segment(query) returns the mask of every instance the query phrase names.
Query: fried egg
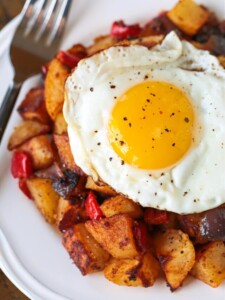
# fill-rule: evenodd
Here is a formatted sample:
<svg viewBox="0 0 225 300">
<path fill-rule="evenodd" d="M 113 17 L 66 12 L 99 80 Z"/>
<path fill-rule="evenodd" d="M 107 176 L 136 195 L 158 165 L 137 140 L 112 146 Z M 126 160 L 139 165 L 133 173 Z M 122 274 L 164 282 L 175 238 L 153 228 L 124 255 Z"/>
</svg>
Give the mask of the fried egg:
<svg viewBox="0 0 225 300">
<path fill-rule="evenodd" d="M 72 152 L 76 162 L 86 174 L 90 175 L 96 180 L 100 179 L 111 186 L 118 192 L 123 194 L 145 207 L 152 207 L 184 214 L 199 212 L 218 206 L 225 202 L 225 84 L 225 71 L 220 65 L 217 59 L 206 51 L 196 49 L 189 43 L 181 40 L 172 32 L 167 35 L 162 43 L 150 49 L 140 45 L 120 46 L 113 47 L 80 61 L 77 67 L 66 81 L 65 94 L 64 115 L 68 125 L 68 131 Z"/>
</svg>

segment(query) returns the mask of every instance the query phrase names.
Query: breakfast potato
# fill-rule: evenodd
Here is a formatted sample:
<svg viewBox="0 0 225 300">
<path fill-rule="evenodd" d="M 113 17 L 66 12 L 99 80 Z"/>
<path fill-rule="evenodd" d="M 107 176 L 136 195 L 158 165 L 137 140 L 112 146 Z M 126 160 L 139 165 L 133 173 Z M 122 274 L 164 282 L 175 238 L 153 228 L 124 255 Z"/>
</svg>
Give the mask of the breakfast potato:
<svg viewBox="0 0 225 300">
<path fill-rule="evenodd" d="M 185 279 L 189 272 L 192 268 L 195 262 L 195 251 L 194 247 L 187 234 L 183 233 L 181 230 L 169 229 L 158 233 L 154 238 L 154 243 L 156 254 L 159 260 L 161 267 L 164 272 L 167 282 L 170 287 L 172 291 L 180 287 Z"/>
<path fill-rule="evenodd" d="M 8 144 L 8 150 L 12 150 L 17 148 L 30 139 L 36 136 L 50 132 L 50 126 L 45 124 L 42 124 L 38 122 L 28 120 L 30 121 L 24 121 L 21 123 L 16 127 L 15 127 L 13 132 L 9 139 Z"/>
<path fill-rule="evenodd" d="M 32 160 L 32 163 L 34 170 L 38 170 L 46 168 L 50 166 L 54 161 L 54 152 L 48 137 L 45 135 L 40 135 L 29 140 L 20 146 L 19 149 L 20 150 L 29 154 Z"/>
<path fill-rule="evenodd" d="M 63 134 L 57 135 L 59 134 L 54 134 L 53 136 L 55 144 L 57 148 L 60 159 L 62 163 L 65 168 L 70 170 L 77 171 L 79 174 L 79 170 L 81 172 L 80 168 L 77 166 L 74 160 L 71 150 L 69 142 L 69 139 L 67 134 Z"/>
<path fill-rule="evenodd" d="M 198 279 L 215 288 L 219 286 L 225 279 L 225 245 L 223 241 L 214 241 L 216 242 L 211 242 L 206 245 L 202 246 L 201 248 L 196 250 L 196 261 L 191 271 L 191 275 Z"/>
<path fill-rule="evenodd" d="M 119 195 L 105 200 L 101 206 L 101 209 L 103 213 L 106 217 L 110 217 L 117 214 L 124 213 L 128 214 L 131 217 L 135 219 L 141 218 L 143 215 L 143 211 L 140 205 L 129 199 L 121 195 Z"/>
<path fill-rule="evenodd" d="M 140 254 L 137 248 L 135 240 L 133 231 L 134 225 L 134 221 L 129 215 L 125 214 L 119 214 L 108 218 L 104 218 L 96 220 L 91 220 L 86 222 L 85 225 L 87 229 L 101 246 L 113 256 L 113 257 L 121 259 L 124 258 L 132 258 Z"/>
<path fill-rule="evenodd" d="M 117 41 L 118 40 L 114 37 L 109 35 L 104 35 L 106 36 L 100 36 L 96 38 L 95 39 L 93 45 L 92 45 L 87 48 L 87 52 L 88 56 L 90 56 L 96 53 L 106 49 L 114 45 Z"/>
<path fill-rule="evenodd" d="M 63 217 L 65 214 L 72 206 L 68 200 L 61 197 L 60 196 L 58 203 L 56 214 L 56 223 L 57 227 L 60 223 L 60 222 L 63 218 Z"/>
<path fill-rule="evenodd" d="M 54 224 L 56 220 L 56 215 L 58 204 L 59 199 L 59 195 L 53 189 L 51 184 L 51 180 L 47 179 L 39 178 L 30 178 L 28 179 L 27 180 L 27 186 L 34 200 L 36 205 L 40 211 L 43 215 L 47 222 Z"/>
<path fill-rule="evenodd" d="M 79 269 L 83 275 L 103 270 L 106 264 L 110 257 L 109 253 L 102 248 L 92 236 L 88 231 L 83 223 L 79 223 L 81 224 L 77 224 L 70 229 L 63 233 L 63 244 L 70 256 L 73 261 Z"/>
<path fill-rule="evenodd" d="M 54 123 L 54 128 L 53 132 L 56 134 L 62 135 L 60 134 L 66 134 L 67 132 L 67 124 L 64 118 L 63 113 L 59 113 L 56 117 Z"/>
<path fill-rule="evenodd" d="M 118 285 L 133 286 L 138 286 L 149 287 L 153 285 L 159 274 L 160 267 L 158 262 L 153 256 L 150 252 L 146 252 L 144 255 L 136 258 L 128 259 L 119 259 L 111 258 L 104 270 L 104 276 L 110 281 Z"/>
<path fill-rule="evenodd" d="M 209 11 L 192 0 L 180 0 L 173 9 L 170 10 L 167 14 L 168 17 L 180 30 L 189 35 L 193 35 L 197 33 L 201 27 L 202 27 L 209 17 L 210 16 L 210 12 Z"/>
<path fill-rule="evenodd" d="M 225 56 L 221 55 L 218 57 L 218 58 L 221 65 L 225 68 Z"/>
<path fill-rule="evenodd" d="M 88 176 L 86 184 L 86 188 L 89 189 L 90 189 L 103 194 L 109 196 L 116 196 L 117 194 L 117 193 L 113 188 L 106 184 L 100 181 L 95 182 L 91 176 Z"/>
<path fill-rule="evenodd" d="M 23 119 L 37 121 L 44 124 L 49 124 L 50 122 L 50 118 L 47 112 L 44 99 L 44 89 L 42 88 L 33 88 L 27 93 L 25 98 L 19 106 L 17 110 Z"/>
<path fill-rule="evenodd" d="M 145 46 L 146 47 L 150 48 L 162 42 L 164 35 L 154 35 L 156 36 L 151 35 L 153 36 L 148 36 L 137 38 L 139 39 L 127 40 L 123 40 L 114 44 L 117 46 L 123 46 L 136 45 L 136 44 Z"/>
<path fill-rule="evenodd" d="M 48 66 L 48 70 L 45 81 L 45 98 L 46 108 L 48 113 L 52 120 L 55 120 L 57 115 L 61 112 L 64 100 L 64 86 L 67 76 L 68 78 L 69 73 L 69 69 L 64 65 L 56 58 L 50 62 Z"/>
</svg>

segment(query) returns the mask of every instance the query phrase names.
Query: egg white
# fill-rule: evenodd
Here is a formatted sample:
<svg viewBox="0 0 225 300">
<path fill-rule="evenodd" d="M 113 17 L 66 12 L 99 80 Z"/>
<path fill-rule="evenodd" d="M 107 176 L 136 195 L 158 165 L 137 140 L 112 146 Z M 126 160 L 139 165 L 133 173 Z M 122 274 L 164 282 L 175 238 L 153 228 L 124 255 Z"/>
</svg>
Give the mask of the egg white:
<svg viewBox="0 0 225 300">
<path fill-rule="evenodd" d="M 196 49 L 190 43 L 179 40 L 175 33 L 171 31 L 161 44 L 150 50 L 143 46 L 137 45 L 126 47 L 112 47 L 80 62 L 75 70 L 67 80 L 65 91 L 64 115 L 68 125 L 68 131 L 72 152 L 76 162 L 86 174 L 91 175 L 95 179 L 99 178 L 111 186 L 117 191 L 138 202 L 143 206 L 172 211 L 185 214 L 204 211 L 217 206 L 225 202 L 225 187 L 224 183 L 225 171 L 225 71 L 219 64 L 217 59 L 206 51 Z M 148 80 L 165 81 L 175 85 L 186 93 L 191 101 L 195 114 L 196 121 L 192 147 L 185 157 L 174 166 L 165 170 L 154 171 L 150 170 L 142 170 L 122 162 L 120 157 L 114 151 L 108 140 L 107 130 L 112 111 L 117 99 L 129 88 L 145 80 L 147 74 Z"/>
</svg>

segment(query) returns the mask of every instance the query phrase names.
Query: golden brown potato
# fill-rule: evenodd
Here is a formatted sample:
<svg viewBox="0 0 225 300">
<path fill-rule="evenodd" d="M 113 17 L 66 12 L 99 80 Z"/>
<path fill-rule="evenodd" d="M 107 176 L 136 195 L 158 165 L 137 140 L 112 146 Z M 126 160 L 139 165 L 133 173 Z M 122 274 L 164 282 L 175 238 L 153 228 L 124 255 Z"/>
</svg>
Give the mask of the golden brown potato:
<svg viewBox="0 0 225 300">
<path fill-rule="evenodd" d="M 116 191 L 114 190 L 108 185 L 100 181 L 96 182 L 95 182 L 91 176 L 88 176 L 86 184 L 86 188 L 89 189 L 90 189 L 103 194 L 106 195 L 110 196 L 114 196 L 118 195 Z"/>
<path fill-rule="evenodd" d="M 80 223 L 75 225 L 74 227 L 66 231 L 63 235 L 63 244 L 66 249 L 70 255 L 71 258 L 83 275 L 103 270 L 106 264 L 110 257 L 110 256 L 96 241 L 87 230 L 84 224 Z"/>
<path fill-rule="evenodd" d="M 189 35 L 193 35 L 197 33 L 200 28 L 202 27 L 209 17 L 210 16 L 210 12 L 209 11 L 192 0 L 180 0 L 173 9 L 170 10 L 167 14 L 168 17 L 180 30 Z"/>
<path fill-rule="evenodd" d="M 123 46 L 136 45 L 136 44 L 145 46 L 149 48 L 150 48 L 162 42 L 164 35 L 154 35 L 156 36 L 151 35 L 153 36 L 148 36 L 137 38 L 139 39 L 127 40 L 123 40 L 116 43 L 115 46 Z"/>
<path fill-rule="evenodd" d="M 67 124 L 62 113 L 59 113 L 56 117 L 54 123 L 54 130 L 53 130 L 55 134 L 63 134 L 67 133 Z"/>
<path fill-rule="evenodd" d="M 62 219 L 64 215 L 72 206 L 68 200 L 61 197 L 60 196 L 58 203 L 58 205 L 56 215 L 56 224 L 59 225 L 59 224 Z"/>
<path fill-rule="evenodd" d="M 180 230 L 169 229 L 164 231 L 157 234 L 154 239 L 154 243 L 156 254 L 158 258 L 162 268 L 165 274 L 166 279 L 172 291 L 176 289 L 181 286 L 184 280 L 193 266 L 195 262 L 195 251 L 194 247 L 187 234 L 184 233 Z"/>
<path fill-rule="evenodd" d="M 30 192 L 34 200 L 36 205 L 45 218 L 48 223 L 54 224 L 56 220 L 56 215 L 58 204 L 59 196 L 53 189 L 51 184 L 51 180 L 47 179 L 37 178 L 29 178 L 31 179 L 27 179 L 27 185 Z"/>
<path fill-rule="evenodd" d="M 32 88 L 27 94 L 25 98 L 19 106 L 17 110 L 23 119 L 37 121 L 41 123 L 48 124 L 50 123 L 50 118 L 47 112 L 44 99 L 44 89 L 42 88 Z"/>
<path fill-rule="evenodd" d="M 64 100 L 64 85 L 67 78 L 69 74 L 69 69 L 65 66 L 56 58 L 49 63 L 48 70 L 45 81 L 45 98 L 46 108 L 48 112 L 48 113 L 53 120 L 55 120 L 56 116 L 61 112 Z"/>
<path fill-rule="evenodd" d="M 105 200 L 101 206 L 101 209 L 103 213 L 106 217 L 109 217 L 117 214 L 124 213 L 128 214 L 131 217 L 135 219 L 140 218 L 143 216 L 143 211 L 140 205 L 129 199 L 121 195 L 119 195 Z"/>
<path fill-rule="evenodd" d="M 54 159 L 54 153 L 50 142 L 47 136 L 43 135 L 41 135 L 31 139 L 20 146 L 19 149 L 20 150 L 27 153 L 31 156 L 34 170 L 38 170 L 43 169 L 48 167 L 53 163 Z"/>
<path fill-rule="evenodd" d="M 213 287 L 218 287 L 225 279 L 225 245 L 223 241 L 215 241 L 203 246 L 196 251 L 196 261 L 191 271 L 191 275 Z"/>
<path fill-rule="evenodd" d="M 220 55 L 218 58 L 221 65 L 225 68 L 225 55 Z"/>
<path fill-rule="evenodd" d="M 94 40 L 94 44 L 90 46 L 87 48 L 87 52 L 88 56 L 90 56 L 102 50 L 104 50 L 114 45 L 117 41 L 117 39 L 115 37 L 108 35 L 104 36 L 100 36 L 98 37 Z"/>
<path fill-rule="evenodd" d="M 138 286 L 149 287 L 153 285 L 158 276 L 160 268 L 159 263 L 153 256 L 150 252 L 146 252 L 144 255 L 137 258 L 127 259 L 119 259 L 111 258 L 104 270 L 104 276 L 110 281 L 118 285 L 133 286 Z"/>
<path fill-rule="evenodd" d="M 114 258 L 132 258 L 140 254 L 137 248 L 133 232 L 134 224 L 134 220 L 129 216 L 125 214 L 118 214 L 120 215 L 115 215 L 111 217 L 95 220 L 86 221 L 85 225 L 87 229 L 102 247 L 111 254 Z"/>
<path fill-rule="evenodd" d="M 55 134 L 53 136 L 55 144 L 57 148 L 60 159 L 64 167 L 67 169 L 75 171 L 79 173 L 83 173 L 82 172 L 78 166 L 76 164 L 73 157 L 70 146 L 69 141 L 68 135 L 64 134 L 59 135 Z"/>
<path fill-rule="evenodd" d="M 18 147 L 30 139 L 34 137 L 39 135 L 48 133 L 50 131 L 50 127 L 48 125 L 39 123 L 40 122 L 32 121 L 24 121 L 21 123 L 16 127 L 15 127 L 13 132 L 8 142 L 8 150 L 12 150 Z"/>
</svg>

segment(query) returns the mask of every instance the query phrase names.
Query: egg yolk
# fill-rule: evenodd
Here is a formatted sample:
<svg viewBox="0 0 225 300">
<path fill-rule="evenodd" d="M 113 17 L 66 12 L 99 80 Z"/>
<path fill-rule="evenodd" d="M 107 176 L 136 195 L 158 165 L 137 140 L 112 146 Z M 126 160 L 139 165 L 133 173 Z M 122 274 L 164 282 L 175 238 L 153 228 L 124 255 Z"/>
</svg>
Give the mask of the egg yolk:
<svg viewBox="0 0 225 300">
<path fill-rule="evenodd" d="M 121 157 L 122 161 L 142 169 L 162 169 L 173 165 L 181 159 L 190 147 L 192 140 L 194 115 L 192 106 L 187 96 L 182 90 L 171 84 L 166 82 L 152 81 L 145 81 L 127 90 L 117 101 L 112 111 L 111 118 L 109 122 L 108 132 L 109 140 L 115 152 Z"/>
</svg>

